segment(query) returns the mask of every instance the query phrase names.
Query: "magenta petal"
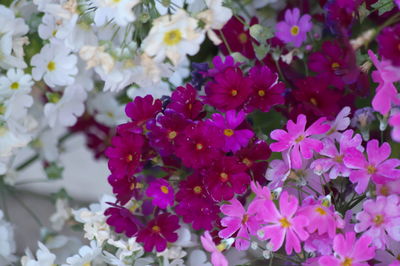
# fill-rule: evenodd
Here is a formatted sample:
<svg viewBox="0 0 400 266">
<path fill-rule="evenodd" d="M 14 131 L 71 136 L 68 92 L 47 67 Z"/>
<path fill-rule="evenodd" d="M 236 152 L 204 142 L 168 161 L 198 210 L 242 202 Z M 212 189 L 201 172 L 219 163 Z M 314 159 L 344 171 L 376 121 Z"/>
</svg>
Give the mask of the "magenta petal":
<svg viewBox="0 0 400 266">
<path fill-rule="evenodd" d="M 272 247 L 272 251 L 276 251 L 281 248 L 282 244 L 283 246 L 284 238 L 286 233 L 285 231 L 287 230 L 283 229 L 280 225 L 272 225 L 270 226 L 265 226 L 262 230 L 264 231 L 265 235 L 266 238 L 271 240 Z"/>
<path fill-rule="evenodd" d="M 286 237 L 285 250 L 288 255 L 290 255 L 294 249 L 296 253 L 299 253 L 301 250 L 300 242 L 298 238 L 293 231 L 289 229 L 288 231 L 287 229 Z"/>
</svg>

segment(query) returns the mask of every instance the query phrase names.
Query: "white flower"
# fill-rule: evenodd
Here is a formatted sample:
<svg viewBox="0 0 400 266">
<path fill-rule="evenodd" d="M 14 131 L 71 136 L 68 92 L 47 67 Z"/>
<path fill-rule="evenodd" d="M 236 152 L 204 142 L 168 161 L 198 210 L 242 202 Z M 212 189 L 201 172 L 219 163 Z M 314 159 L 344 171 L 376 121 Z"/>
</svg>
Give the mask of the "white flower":
<svg viewBox="0 0 400 266">
<path fill-rule="evenodd" d="M 22 266 L 53 266 L 56 258 L 56 256 L 48 250 L 48 248 L 40 242 L 38 242 L 39 248 L 36 253 L 36 258 L 38 259 L 35 259 L 31 252 L 28 249 L 26 252 L 26 256 L 21 257 L 21 262 Z"/>
<path fill-rule="evenodd" d="M 63 264 L 63 266 L 78 266 L 91 265 L 91 262 L 96 260 L 97 258 L 101 256 L 101 250 L 102 252 L 101 246 L 97 245 L 96 241 L 91 241 L 90 246 L 84 246 L 80 248 L 78 254 L 75 255 L 66 259 L 66 264 Z"/>
<path fill-rule="evenodd" d="M 0 121 L 0 157 L 8 157 L 12 155 L 14 150 L 17 148 L 24 147 L 30 142 L 31 138 L 30 136 L 17 131 L 16 129 L 17 125 L 15 121 L 10 121 L 7 123 Z"/>
<path fill-rule="evenodd" d="M 189 254 L 188 259 L 188 265 L 191 266 L 212 266 L 212 264 L 207 261 L 207 255 L 204 251 L 199 249 L 195 249 Z"/>
<path fill-rule="evenodd" d="M 95 12 L 94 21 L 97 26 L 102 26 L 111 20 L 116 21 L 114 22 L 120 26 L 125 26 L 129 23 L 135 21 L 135 16 L 133 12 L 132 13 L 132 8 L 140 2 L 139 0 L 117 0 L 119 1 L 111 0 L 95 0 L 93 5 L 97 8 Z"/>
<path fill-rule="evenodd" d="M 155 1 L 155 6 L 159 14 L 163 16 L 164 15 L 165 15 L 169 12 L 173 14 L 176 10 L 178 7 L 179 9 L 183 8 L 185 1 L 186 0 L 169 0 L 165 1 L 160 0 L 162 1 Z"/>
<path fill-rule="evenodd" d="M 28 94 L 17 94 L 13 95 L 2 103 L 0 103 L 0 117 L 4 116 L 2 117 L 7 121 L 11 119 L 15 120 L 22 119 L 27 115 L 27 109 L 32 106 L 33 102 L 33 97 Z M 0 100 L 1 102 L 1 98 L 0 96 Z"/>
<path fill-rule="evenodd" d="M 223 6 L 223 0 L 205 0 L 208 9 L 198 14 L 197 17 L 205 23 L 204 29 L 205 29 L 210 40 L 212 40 L 215 45 L 219 45 L 221 42 L 220 38 L 217 36 L 213 30 L 220 30 L 225 24 L 232 16 L 232 10 L 228 8 Z"/>
<path fill-rule="evenodd" d="M 190 65 L 189 59 L 186 56 L 185 58 L 180 65 L 175 67 L 172 75 L 169 76 L 169 80 L 175 87 L 182 86 L 183 84 L 184 79 L 187 78 L 190 73 L 189 65 Z"/>
<path fill-rule="evenodd" d="M 142 44 L 142 49 L 150 56 L 155 56 L 156 61 L 163 61 L 166 57 L 170 59 L 175 66 L 183 60 L 185 55 L 194 55 L 199 51 L 200 45 L 204 39 L 204 33 L 197 30 L 198 21 L 188 15 L 185 11 L 180 9 L 173 16 L 166 15 L 158 18 L 153 21 L 153 26 L 148 35 L 144 40 Z"/>
<path fill-rule="evenodd" d="M 14 254 L 16 251 L 16 246 L 14 238 L 14 234 L 13 229 L 10 223 L 4 220 L 4 216 L 2 210 L 0 210 L 0 261 L 0 265 L 8 265 L 16 260 L 16 258 Z"/>
<path fill-rule="evenodd" d="M 54 213 L 50 216 L 50 221 L 53 229 L 57 231 L 60 231 L 63 227 L 65 223 L 71 216 L 71 209 L 69 205 L 68 199 L 62 198 L 57 198 L 56 203 L 56 212 Z"/>
<path fill-rule="evenodd" d="M 62 23 L 60 19 L 57 21 L 55 17 L 49 14 L 45 14 L 42 18 L 42 22 L 39 26 L 38 29 L 38 33 L 41 39 L 46 40 L 55 37 L 57 33 L 57 29 L 59 24 Z"/>
<path fill-rule="evenodd" d="M 54 128 L 58 125 L 65 126 L 73 126 L 76 122 L 78 117 L 82 115 L 85 109 L 84 102 L 86 99 L 87 95 L 84 89 L 79 85 L 73 85 L 66 87 L 63 95 L 61 99 L 54 103 L 50 102 L 44 106 L 44 113 L 50 127 Z"/>
<path fill-rule="evenodd" d="M 101 94 L 97 94 L 88 104 L 91 111 L 94 115 L 95 120 L 102 124 L 113 127 L 119 124 L 126 122 L 126 118 L 124 110 L 124 106 L 119 104 L 115 98 L 115 95 L 108 93 L 103 93 Z"/>
<path fill-rule="evenodd" d="M 106 47 L 102 46 L 84 46 L 80 49 L 79 53 L 80 57 L 85 61 L 86 61 L 87 67 L 85 68 L 89 69 L 93 67 L 100 66 L 105 73 L 108 73 L 113 69 L 114 65 L 114 60 L 111 55 L 106 52 L 104 52 Z"/>
<path fill-rule="evenodd" d="M 96 67 L 96 72 L 104 82 L 104 91 L 108 91 L 115 92 L 120 91 L 140 78 L 140 68 L 132 66 L 130 62 L 128 62 L 132 60 L 128 60 L 124 62 L 117 62 L 109 73 L 106 73 L 102 68 Z"/>
<path fill-rule="evenodd" d="M 105 252 L 105 256 L 107 260 L 110 264 L 119 266 L 126 265 L 132 265 L 134 261 L 135 261 L 145 253 L 142 246 L 136 242 L 136 237 L 131 237 L 126 241 L 122 239 L 117 240 L 109 239 L 107 243 L 119 249 L 112 255 L 111 253 Z"/>
<path fill-rule="evenodd" d="M 33 84 L 32 78 L 29 74 L 25 74 L 23 70 L 19 69 L 12 68 L 7 71 L 7 76 L 1 76 L 0 79 L 0 97 L 8 97 L 16 93 L 29 93 Z"/>
<path fill-rule="evenodd" d="M 45 243 L 47 247 L 56 257 L 55 263 L 60 264 L 65 262 L 67 258 L 75 254 L 83 244 L 82 243 L 78 237 L 71 236 L 59 235 L 51 236 L 47 237 L 46 238 L 46 243 Z"/>
<path fill-rule="evenodd" d="M 78 71 L 76 64 L 77 64 L 77 59 L 76 55 L 70 54 L 70 50 L 64 45 L 60 43 L 51 43 L 45 45 L 41 50 L 39 54 L 34 55 L 31 60 L 31 64 L 33 67 L 32 71 L 32 75 L 35 80 L 39 80 L 43 77 L 44 81 L 48 86 L 53 87 L 58 85 L 60 86 L 71 85 L 74 81 L 74 77 Z"/>
<path fill-rule="evenodd" d="M 141 97 L 145 97 L 146 95 L 150 94 L 155 98 L 160 98 L 163 96 L 169 96 L 171 93 L 171 91 L 168 85 L 169 84 L 163 83 L 165 82 L 160 82 L 160 83 L 147 87 L 140 87 L 138 88 L 134 86 L 131 86 L 127 91 L 127 95 L 132 99 L 139 96 Z"/>
</svg>

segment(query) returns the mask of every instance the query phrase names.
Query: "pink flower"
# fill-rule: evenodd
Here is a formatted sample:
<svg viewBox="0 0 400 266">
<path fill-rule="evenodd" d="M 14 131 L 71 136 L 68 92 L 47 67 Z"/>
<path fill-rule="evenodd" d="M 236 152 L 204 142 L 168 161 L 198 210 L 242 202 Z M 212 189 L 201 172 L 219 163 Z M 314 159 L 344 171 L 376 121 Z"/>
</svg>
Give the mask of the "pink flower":
<svg viewBox="0 0 400 266">
<path fill-rule="evenodd" d="M 319 259 L 319 265 L 322 266 L 369 266 L 367 261 L 374 258 L 375 254 L 375 247 L 370 247 L 372 239 L 367 236 L 363 236 L 357 240 L 354 232 L 347 232 L 344 237 L 341 233 L 334 238 L 333 248 L 336 256 L 332 255 L 328 256 L 324 256 Z"/>
<path fill-rule="evenodd" d="M 205 231 L 204 235 L 199 238 L 201 238 L 201 242 L 205 250 L 212 253 L 211 254 L 211 262 L 212 262 L 214 266 L 228 266 L 228 262 L 224 255 L 222 254 L 223 246 L 217 245 L 219 246 L 216 246 L 209 232 Z"/>
<path fill-rule="evenodd" d="M 389 124 L 393 127 L 391 134 L 392 139 L 397 142 L 400 142 L 400 112 L 391 116 L 389 120 Z"/>
<path fill-rule="evenodd" d="M 339 152 L 337 149 L 335 142 L 332 140 L 327 138 L 323 140 L 324 146 L 320 154 L 328 158 L 321 158 L 314 161 L 311 165 L 315 172 L 319 174 L 329 172 L 329 178 L 334 180 L 338 176 L 348 177 L 350 174 L 350 169 L 345 166 L 343 160 L 347 150 L 350 148 L 356 148 L 357 150 L 364 151 L 361 145 L 362 141 L 361 135 L 357 134 L 353 137 L 353 130 L 346 130 L 341 136 L 339 144 Z"/>
<path fill-rule="evenodd" d="M 230 151 L 235 152 L 246 146 L 251 138 L 255 135 L 251 130 L 245 129 L 235 129 L 240 126 L 245 119 L 246 115 L 243 111 L 239 111 L 237 114 L 235 110 L 226 111 L 225 118 L 220 113 L 214 113 L 212 116 L 212 124 L 221 129 L 223 133 L 225 141 L 225 146 L 223 151 L 228 152 Z"/>
<path fill-rule="evenodd" d="M 364 156 L 362 152 L 354 148 L 348 149 L 344 158 L 344 164 L 349 168 L 353 169 L 349 176 L 351 183 L 358 183 L 354 190 L 361 195 L 366 189 L 370 179 L 375 183 L 382 184 L 395 179 L 400 178 L 400 170 L 396 169 L 400 164 L 400 159 L 388 159 L 391 152 L 391 148 L 389 144 L 385 142 L 380 148 L 378 140 L 372 140 L 367 143 L 367 150 L 368 161 Z"/>
<path fill-rule="evenodd" d="M 152 205 L 157 206 L 162 209 L 166 209 L 168 205 L 173 205 L 174 201 L 174 191 L 170 184 L 165 180 L 163 179 L 156 179 L 156 180 L 150 183 L 148 189 L 147 187 L 146 194 L 147 196 L 152 198 Z"/>
<path fill-rule="evenodd" d="M 239 201 L 235 198 L 229 201 L 231 204 L 225 204 L 220 207 L 222 214 L 228 215 L 221 220 L 221 226 L 227 227 L 219 232 L 219 236 L 225 239 L 231 237 L 234 233 L 238 231 L 235 242 L 235 247 L 239 250 L 247 250 L 250 245 L 250 238 L 249 233 L 255 235 L 259 227 L 260 223 L 256 216 L 257 208 L 249 208 L 247 212 Z"/>
<path fill-rule="evenodd" d="M 279 22 L 276 26 L 277 31 L 275 36 L 286 43 L 292 43 L 296 47 L 300 47 L 307 38 L 307 34 L 312 28 L 311 17 L 307 14 L 300 17 L 300 11 L 297 7 L 292 10 L 286 10 L 285 15 L 285 21 Z"/>
<path fill-rule="evenodd" d="M 158 99 L 154 100 L 151 95 L 147 95 L 143 98 L 138 96 L 134 100 L 134 101 L 127 104 L 125 110 L 127 116 L 130 117 L 136 126 L 143 126 L 149 119 L 154 118 L 157 113 L 161 111 L 162 106 L 162 102 Z"/>
<path fill-rule="evenodd" d="M 281 248 L 286 237 L 285 251 L 289 256 L 293 250 L 298 253 L 301 251 L 300 239 L 302 241 L 307 239 L 309 235 L 305 229 L 309 222 L 305 216 L 295 214 L 298 208 L 298 199 L 284 191 L 281 195 L 279 201 L 280 211 L 278 210 L 273 201 L 266 201 L 264 209 L 259 210 L 261 218 L 268 224 L 263 227 L 260 230 L 264 235 L 261 240 L 270 239 L 272 246 L 272 251 L 276 251 Z"/>
<path fill-rule="evenodd" d="M 334 121 L 330 122 L 329 124 L 331 128 L 330 128 L 328 132 L 326 132 L 326 137 L 331 139 L 334 140 L 340 141 L 341 135 L 342 134 L 338 131 L 343 131 L 347 129 L 350 124 L 351 121 L 349 117 L 348 117 L 351 111 L 350 107 L 346 106 L 339 112 Z"/>
<path fill-rule="evenodd" d="M 326 233 L 322 235 L 318 235 L 320 234 L 316 233 L 310 234 L 309 238 L 305 241 L 304 246 L 304 250 L 307 252 L 312 252 L 316 253 L 317 252 L 322 255 L 330 255 L 332 252 L 332 247 L 333 239 Z"/>
<path fill-rule="evenodd" d="M 290 158 L 293 168 L 298 169 L 302 168 L 302 156 L 306 159 L 312 159 L 313 151 L 320 152 L 323 148 L 323 143 L 319 140 L 309 137 L 311 136 L 325 133 L 329 130 L 330 126 L 322 123 L 325 122 L 326 118 L 321 118 L 316 121 L 305 131 L 305 127 L 307 122 L 305 115 L 301 114 L 297 117 L 297 125 L 291 120 L 288 121 L 287 126 L 287 132 L 280 129 L 275 130 L 271 132 L 271 138 L 278 141 L 270 145 L 271 150 L 277 152 L 281 152 L 286 150 L 290 150 Z"/>
<path fill-rule="evenodd" d="M 386 247 L 388 240 L 388 234 L 393 239 L 400 242 L 400 233 L 398 232 L 400 227 L 400 214 L 399 197 L 396 195 L 391 195 L 387 197 L 378 196 L 376 200 L 369 199 L 364 202 L 362 212 L 357 213 L 356 217 L 359 222 L 355 226 L 355 230 L 357 233 L 364 232 L 363 235 L 370 236 L 375 247 L 379 249 L 383 249 Z"/>
<path fill-rule="evenodd" d="M 399 68 L 394 67 L 389 61 L 385 60 L 379 61 L 375 54 L 369 49 L 368 53 L 375 66 L 378 69 L 372 73 L 372 77 L 373 81 L 379 83 L 378 87 L 376 89 L 376 94 L 372 102 L 373 109 L 379 112 L 383 115 L 387 115 L 391 108 L 392 104 L 400 104 L 400 100 L 398 96 L 397 90 L 393 83 L 400 80 L 400 72 Z"/>
</svg>

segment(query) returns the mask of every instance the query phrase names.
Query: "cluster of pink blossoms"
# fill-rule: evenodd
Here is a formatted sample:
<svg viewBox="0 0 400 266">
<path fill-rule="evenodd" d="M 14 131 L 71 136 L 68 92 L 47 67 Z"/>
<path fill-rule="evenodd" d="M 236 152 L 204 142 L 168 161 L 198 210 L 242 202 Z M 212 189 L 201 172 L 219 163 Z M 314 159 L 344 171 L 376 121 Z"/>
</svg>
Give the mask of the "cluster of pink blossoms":
<svg viewBox="0 0 400 266">
<path fill-rule="evenodd" d="M 138 97 L 126 105 L 126 114 L 132 120 L 119 126 L 105 155 L 109 158 L 110 182 L 117 199 L 105 213 L 109 225 L 118 233 L 123 233 L 128 237 L 136 236 L 146 252 L 161 252 L 178 239 L 180 226 L 189 226 L 193 235 L 199 236 L 204 249 L 210 253 L 213 265 L 228 266 L 227 250 L 258 253 L 258 260 L 285 261 L 291 265 L 355 266 L 382 265 L 400 265 L 400 207 L 400 160 L 391 156 L 393 141 L 400 141 L 400 113 L 395 111 L 400 102 L 396 87 L 400 78 L 398 51 L 392 47 L 394 41 L 400 47 L 400 25 L 385 28 L 377 37 L 381 60 L 371 51 L 365 50 L 368 60 L 361 69 L 357 64 L 355 49 L 348 39 L 348 30 L 354 23 L 353 15 L 362 1 L 328 1 L 324 6 L 326 27 L 334 34 L 340 35 L 344 40 L 323 40 L 319 50 L 310 51 L 305 65 L 313 74 L 295 73 L 294 68 L 277 60 L 271 67 L 272 57 L 239 63 L 230 56 L 214 58 L 212 68 L 202 64 L 194 71 L 191 83 L 175 89 L 171 96 L 153 100 L 153 96 Z M 269 46 L 283 50 L 284 44 L 301 48 L 312 28 L 311 17 L 296 9 L 286 9 L 283 20 L 277 24 L 276 38 L 267 41 Z M 235 17 L 220 31 L 228 36 L 237 31 L 242 39 L 228 38 L 220 49 L 240 52 L 250 60 L 255 60 L 254 50 L 249 50 L 255 42 L 247 29 L 239 23 L 241 17 Z M 375 67 L 371 72 L 372 82 L 377 84 L 376 92 L 370 100 L 371 106 L 355 111 L 356 100 L 353 94 L 366 96 L 365 88 L 370 86 L 367 71 Z M 269 124 L 268 117 L 264 115 L 273 109 L 287 117 L 286 125 Z M 379 113 L 381 135 L 369 130 L 374 116 L 373 111 Z M 392 139 L 383 134 L 388 124 L 393 126 Z M 287 74 L 285 79 L 285 83 L 278 80 L 283 68 Z"/>
</svg>

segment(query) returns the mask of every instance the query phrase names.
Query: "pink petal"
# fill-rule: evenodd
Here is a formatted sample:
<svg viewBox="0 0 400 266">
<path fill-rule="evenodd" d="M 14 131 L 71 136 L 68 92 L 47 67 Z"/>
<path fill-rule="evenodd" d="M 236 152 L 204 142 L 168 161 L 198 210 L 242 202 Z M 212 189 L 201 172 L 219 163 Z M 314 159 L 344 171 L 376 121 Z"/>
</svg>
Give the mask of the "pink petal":
<svg viewBox="0 0 400 266">
<path fill-rule="evenodd" d="M 240 229 L 242 219 L 237 217 L 224 217 L 221 221 L 222 226 L 227 227 L 220 231 L 218 235 L 222 238 L 228 238 L 232 236 L 236 231 Z"/>
<path fill-rule="evenodd" d="M 292 165 L 293 168 L 296 169 L 301 169 L 302 167 L 302 158 L 300 154 L 300 147 L 299 145 L 295 145 L 292 149 L 291 153 L 290 154 L 290 158 Z"/>
<path fill-rule="evenodd" d="M 235 247 L 239 250 L 246 250 L 249 248 L 250 244 L 250 238 L 246 227 L 244 225 L 239 231 L 236 238 L 235 243 Z"/>
<path fill-rule="evenodd" d="M 218 252 L 213 252 L 211 256 L 211 262 L 212 262 L 214 266 L 228 266 L 228 262 L 224 255 L 220 252 L 216 251 Z"/>
<path fill-rule="evenodd" d="M 214 242 L 213 241 L 211 236 L 209 232 L 207 231 L 205 231 L 203 235 L 199 238 L 201 238 L 201 242 L 205 250 L 207 250 L 209 252 L 213 252 L 217 251 L 217 249 Z"/>
<path fill-rule="evenodd" d="M 330 126 L 327 124 L 321 124 L 323 123 L 327 120 L 326 119 L 324 116 L 316 121 L 306 130 L 306 134 L 309 135 L 322 134 L 326 132 L 330 129 Z"/>
<path fill-rule="evenodd" d="M 290 255 L 291 254 L 293 249 L 294 249 L 296 253 L 299 253 L 301 250 L 300 242 L 298 238 L 293 231 L 289 229 L 288 231 L 287 229 L 286 239 L 285 250 L 288 255 Z"/>
<path fill-rule="evenodd" d="M 375 165 L 379 164 L 390 156 L 391 150 L 390 146 L 387 142 L 383 143 L 381 147 L 379 149 L 379 143 L 377 140 L 373 139 L 367 143 L 367 150 L 368 158 L 369 162 Z"/>
<path fill-rule="evenodd" d="M 279 225 L 273 225 L 269 226 L 266 226 L 260 230 L 263 230 L 265 234 L 265 238 L 271 240 L 272 247 L 272 251 L 276 251 L 280 249 L 283 244 L 285 235 L 286 234 L 286 230 L 284 229 Z"/>
<path fill-rule="evenodd" d="M 351 148 L 346 151 L 344 159 L 344 163 L 346 166 L 347 167 L 353 169 L 363 169 L 367 167 L 368 163 L 362 152 L 354 148 Z"/>
<path fill-rule="evenodd" d="M 229 204 L 225 204 L 220 207 L 221 212 L 226 215 L 229 216 L 231 216 L 242 217 L 245 212 L 245 210 L 240 202 L 235 198 L 234 198 L 229 201 Z"/>
<path fill-rule="evenodd" d="M 357 183 L 355 190 L 358 194 L 360 194 L 364 193 L 366 189 L 369 182 L 370 176 L 365 170 L 354 170 L 352 171 L 351 172 L 349 178 L 352 183 Z"/>
<path fill-rule="evenodd" d="M 361 238 L 356 242 L 354 247 L 352 256 L 356 261 L 363 262 L 367 261 L 374 258 L 375 254 L 375 248 L 371 247 L 368 246 L 370 246 L 372 241 L 370 237 L 366 236 L 361 236 Z"/>
<path fill-rule="evenodd" d="M 279 201 L 279 203 L 281 215 L 287 218 L 291 218 L 294 214 L 296 211 L 298 207 L 298 202 L 297 198 L 287 193 L 289 192 L 285 191 L 281 194 Z"/>
</svg>

